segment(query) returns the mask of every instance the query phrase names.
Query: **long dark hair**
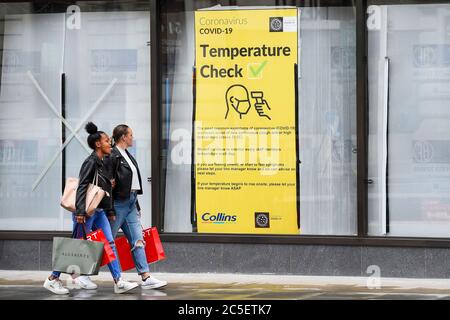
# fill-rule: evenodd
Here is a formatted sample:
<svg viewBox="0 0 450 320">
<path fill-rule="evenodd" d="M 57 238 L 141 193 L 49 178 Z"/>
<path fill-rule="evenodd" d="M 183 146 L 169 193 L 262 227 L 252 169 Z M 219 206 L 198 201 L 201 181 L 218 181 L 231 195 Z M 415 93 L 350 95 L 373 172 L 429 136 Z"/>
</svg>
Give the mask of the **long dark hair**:
<svg viewBox="0 0 450 320">
<path fill-rule="evenodd" d="M 119 124 L 121 125 L 118 125 L 114 128 L 113 133 L 114 145 L 116 145 L 118 141 L 119 142 L 122 137 L 128 133 L 128 128 L 130 127 L 124 124 Z"/>
<path fill-rule="evenodd" d="M 101 140 L 101 135 L 105 133 L 102 131 L 98 131 L 98 130 L 97 126 L 93 123 L 92 122 L 88 122 L 85 127 L 86 130 L 89 134 L 87 140 L 89 147 L 95 151 L 96 147 L 96 142 Z"/>
</svg>

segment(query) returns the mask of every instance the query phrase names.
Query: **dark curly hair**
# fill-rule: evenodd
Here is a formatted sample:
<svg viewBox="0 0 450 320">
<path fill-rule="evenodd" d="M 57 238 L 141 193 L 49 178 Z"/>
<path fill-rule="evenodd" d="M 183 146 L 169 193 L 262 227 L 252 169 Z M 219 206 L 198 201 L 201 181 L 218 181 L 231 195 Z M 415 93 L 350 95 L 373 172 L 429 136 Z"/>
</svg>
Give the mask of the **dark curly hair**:
<svg viewBox="0 0 450 320">
<path fill-rule="evenodd" d="M 94 150 L 96 149 L 96 145 L 95 145 L 97 141 L 100 141 L 102 133 L 103 134 L 105 133 L 102 131 L 98 131 L 98 130 L 97 126 L 93 123 L 92 122 L 88 122 L 85 127 L 86 130 L 89 135 L 87 139 L 88 144 L 90 148 Z"/>
</svg>

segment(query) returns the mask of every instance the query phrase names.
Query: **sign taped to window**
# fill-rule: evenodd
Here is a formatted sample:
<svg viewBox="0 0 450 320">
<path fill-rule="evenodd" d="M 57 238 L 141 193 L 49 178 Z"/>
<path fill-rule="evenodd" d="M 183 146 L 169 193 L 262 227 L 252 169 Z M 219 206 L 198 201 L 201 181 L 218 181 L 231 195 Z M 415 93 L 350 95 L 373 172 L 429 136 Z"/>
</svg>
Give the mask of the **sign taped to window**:
<svg viewBox="0 0 450 320">
<path fill-rule="evenodd" d="M 194 98 L 193 155 L 192 220 L 198 232 L 215 233 L 299 234 L 298 138 L 297 82 L 298 46 L 298 9 L 282 9 L 232 10 L 195 11 L 195 45 Z"/>
</svg>

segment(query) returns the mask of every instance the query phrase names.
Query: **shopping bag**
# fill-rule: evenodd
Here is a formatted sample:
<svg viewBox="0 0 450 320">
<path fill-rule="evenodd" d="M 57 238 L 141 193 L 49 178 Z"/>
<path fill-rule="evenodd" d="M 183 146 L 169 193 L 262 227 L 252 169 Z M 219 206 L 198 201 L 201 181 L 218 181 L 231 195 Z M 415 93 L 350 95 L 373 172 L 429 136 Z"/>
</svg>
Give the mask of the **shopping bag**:
<svg viewBox="0 0 450 320">
<path fill-rule="evenodd" d="M 122 236 L 123 237 L 116 238 L 115 241 L 116 250 L 119 257 L 119 261 L 121 266 L 121 271 L 126 271 L 131 269 L 135 266 L 133 258 L 131 252 L 131 248 L 129 243 L 126 237 Z"/>
<path fill-rule="evenodd" d="M 166 259 L 165 253 L 159 236 L 158 231 L 156 227 L 152 227 L 145 230 L 143 230 L 144 240 L 146 243 L 146 254 L 148 262 L 151 263 Z"/>
<path fill-rule="evenodd" d="M 156 227 L 154 227 L 143 230 L 143 238 L 146 243 L 145 247 L 145 251 L 148 263 L 153 263 L 162 260 L 166 258 L 164 250 Z M 126 237 L 124 236 L 115 239 L 115 243 L 121 266 L 122 271 L 126 271 L 136 267 L 132 256 L 131 247 Z"/>
<path fill-rule="evenodd" d="M 56 237 L 53 239 L 52 262 L 52 270 L 70 274 L 87 275 L 97 275 L 99 271 L 104 248 L 104 242 L 90 241 L 86 240 L 86 232 L 84 232 L 84 239 L 73 239 L 77 228 L 75 228 L 71 238 Z"/>
<path fill-rule="evenodd" d="M 92 232 L 86 235 L 87 240 L 94 241 L 103 242 L 104 245 L 103 256 L 100 266 L 103 266 L 117 259 L 109 243 L 101 228 L 97 230 Z"/>
</svg>

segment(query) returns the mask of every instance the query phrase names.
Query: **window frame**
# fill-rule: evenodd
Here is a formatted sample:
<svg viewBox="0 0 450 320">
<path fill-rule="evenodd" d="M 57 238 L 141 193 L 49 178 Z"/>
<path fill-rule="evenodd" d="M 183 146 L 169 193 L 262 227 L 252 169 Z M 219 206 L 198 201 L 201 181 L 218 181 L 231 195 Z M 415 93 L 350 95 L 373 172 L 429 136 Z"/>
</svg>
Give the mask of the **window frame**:
<svg viewBox="0 0 450 320">
<path fill-rule="evenodd" d="M 202 242 L 209 242 L 215 239 L 219 242 L 228 241 L 234 242 L 244 238 L 252 239 L 257 243 L 259 238 L 267 239 L 271 243 L 296 243 L 305 241 L 314 243 L 319 239 L 328 239 L 327 244 L 344 239 L 343 244 L 349 239 L 354 239 L 358 241 L 367 236 L 368 226 L 367 213 L 368 209 L 367 200 L 367 137 L 363 137 L 364 142 L 360 145 L 361 137 L 365 135 L 367 124 L 364 120 L 367 114 L 366 97 L 366 81 L 357 81 L 356 103 L 357 107 L 356 117 L 357 121 L 357 143 L 358 147 L 357 166 L 357 234 L 353 236 L 293 235 L 283 236 L 277 235 L 219 234 L 180 233 L 164 232 L 164 210 L 165 188 L 161 185 L 164 172 L 163 156 L 161 151 L 162 143 L 159 128 L 157 144 L 152 146 L 153 159 L 158 161 L 159 167 L 152 172 L 152 199 L 158 199 L 161 203 L 155 203 L 152 212 L 152 221 L 158 221 L 154 225 L 160 230 L 163 238 L 173 241 L 196 241 L 194 239 L 203 239 Z M 356 79 L 367 78 L 367 44 L 366 37 L 367 31 L 365 27 L 366 23 L 366 0 L 352 0 L 356 11 Z M 316 1 L 300 1 L 284 1 L 282 5 L 297 5 L 297 7 L 317 7 Z M 155 114 L 157 123 L 152 122 L 152 127 L 161 126 L 162 109 L 160 104 L 151 106 L 153 110 L 156 106 Z M 334 0 L 320 1 L 320 6 L 324 7 L 331 6 L 342 6 L 350 1 Z M 162 94 L 161 90 L 156 93 L 160 96 L 157 101 L 162 101 Z M 160 12 L 161 7 L 158 3 L 156 10 Z M 230 1 L 230 5 L 236 5 L 235 1 Z M 160 14 L 155 18 L 160 19 Z M 161 75 L 161 69 L 157 72 Z M 163 78 L 159 78 L 160 84 Z M 160 50 L 157 54 L 161 54 Z"/>
<path fill-rule="evenodd" d="M 444 4 L 450 4 L 450 0 L 353 0 L 356 16 L 356 85 L 357 157 L 357 234 L 353 236 L 277 235 L 228 234 L 174 233 L 167 233 L 163 231 L 164 188 L 162 186 L 163 171 L 162 140 L 162 90 L 161 85 L 162 77 L 160 61 L 162 56 L 161 47 L 161 2 L 150 0 L 151 45 L 151 94 L 152 187 L 152 225 L 157 227 L 160 231 L 162 241 L 172 242 L 270 244 L 289 245 L 322 245 L 355 246 L 408 247 L 450 248 L 450 238 L 428 238 L 383 236 L 368 236 L 368 130 L 369 126 L 368 111 L 368 32 L 366 27 L 367 9 L 368 5 Z M 52 240 L 54 236 L 69 236 L 71 232 L 59 231 L 55 232 L 43 231 L 0 231 L 0 240 Z M 299 7 L 316 6 L 316 1 L 304 1 L 296 0 L 286 4 L 295 4 Z M 324 6 L 342 5 L 343 1 L 337 0 L 322 0 L 319 5 Z M 1 3 L 27 2 L 28 1 L 8 0 Z M 230 1 L 231 5 L 237 1 Z"/>
</svg>

